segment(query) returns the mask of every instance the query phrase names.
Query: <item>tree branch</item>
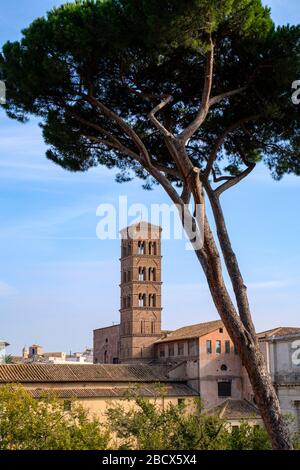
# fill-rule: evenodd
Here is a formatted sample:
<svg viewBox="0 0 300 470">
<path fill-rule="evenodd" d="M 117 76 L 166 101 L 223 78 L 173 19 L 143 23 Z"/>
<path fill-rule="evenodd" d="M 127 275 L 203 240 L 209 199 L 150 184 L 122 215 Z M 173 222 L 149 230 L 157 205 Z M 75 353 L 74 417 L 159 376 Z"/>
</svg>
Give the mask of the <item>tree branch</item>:
<svg viewBox="0 0 300 470">
<path fill-rule="evenodd" d="M 207 164 L 206 168 L 203 175 L 204 179 L 208 179 L 210 173 L 212 169 L 214 161 L 215 161 L 218 151 L 225 141 L 228 135 L 229 134 L 234 130 L 238 129 L 241 125 L 249 121 L 258 119 L 261 115 L 253 115 L 241 119 L 227 127 L 219 137 L 214 144 L 210 153 Z"/>
<path fill-rule="evenodd" d="M 140 153 L 144 158 L 145 162 L 147 162 L 148 166 L 151 162 L 149 154 L 144 144 L 136 132 L 121 118 L 117 114 L 95 98 L 91 94 L 87 95 L 83 94 L 83 99 L 90 103 L 93 106 L 100 109 L 105 116 L 112 120 L 132 139 Z"/>
<path fill-rule="evenodd" d="M 209 108 L 209 103 L 213 77 L 214 53 L 214 43 L 210 34 L 209 43 L 209 50 L 207 54 L 206 64 L 205 69 L 205 75 L 204 86 L 202 94 L 201 105 L 199 110 L 195 118 L 179 135 L 179 139 L 184 143 L 194 134 L 204 121 L 207 115 Z"/>
<path fill-rule="evenodd" d="M 158 130 L 161 131 L 164 136 L 168 138 L 172 138 L 174 137 L 172 133 L 165 128 L 158 120 L 155 116 L 155 114 L 163 108 L 169 103 L 170 103 L 173 99 L 171 95 L 167 95 L 156 107 L 155 106 L 149 114 L 149 118 Z"/>
<path fill-rule="evenodd" d="M 219 196 L 225 191 L 234 186 L 242 180 L 252 172 L 256 165 L 254 163 L 249 166 L 241 173 L 237 176 L 230 179 L 215 189 L 214 191 L 217 196 Z"/>
<path fill-rule="evenodd" d="M 214 97 L 209 100 L 209 107 L 213 106 L 213 105 L 218 103 L 224 99 L 235 95 L 241 93 L 247 89 L 247 85 L 243 87 L 237 88 L 237 89 L 226 92 L 223 93 Z"/>
</svg>

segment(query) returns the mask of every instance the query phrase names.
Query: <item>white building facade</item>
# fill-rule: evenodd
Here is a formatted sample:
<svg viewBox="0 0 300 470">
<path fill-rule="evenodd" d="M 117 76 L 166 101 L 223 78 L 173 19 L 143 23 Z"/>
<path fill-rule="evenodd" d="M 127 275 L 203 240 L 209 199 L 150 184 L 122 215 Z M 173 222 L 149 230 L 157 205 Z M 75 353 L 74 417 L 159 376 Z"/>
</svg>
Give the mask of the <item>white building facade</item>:
<svg viewBox="0 0 300 470">
<path fill-rule="evenodd" d="M 300 429 L 300 333 L 298 328 L 298 331 L 284 334 L 279 334 L 270 336 L 261 341 L 261 347 L 264 354 L 268 369 L 270 373 L 277 392 L 283 414 L 292 416 L 292 420 L 291 427 L 295 430 Z"/>
</svg>

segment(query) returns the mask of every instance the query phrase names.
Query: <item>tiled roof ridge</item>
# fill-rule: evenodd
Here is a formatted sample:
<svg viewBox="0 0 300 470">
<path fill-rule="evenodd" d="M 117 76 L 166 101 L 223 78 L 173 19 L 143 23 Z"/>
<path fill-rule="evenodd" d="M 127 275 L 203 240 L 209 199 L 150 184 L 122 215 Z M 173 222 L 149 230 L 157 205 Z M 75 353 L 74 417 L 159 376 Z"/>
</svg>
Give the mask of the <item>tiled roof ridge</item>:
<svg viewBox="0 0 300 470">
<path fill-rule="evenodd" d="M 199 336 L 203 336 L 209 333 L 215 329 L 222 327 L 225 328 L 225 327 L 221 319 L 217 320 L 213 320 L 205 322 L 189 325 L 183 326 L 163 336 L 154 343 L 158 343 L 165 342 L 175 340 L 180 338 L 184 339 L 185 335 L 184 334 L 186 331 L 186 337 L 193 337 L 195 334 L 195 337 Z M 201 332 L 201 327 L 205 331 Z M 205 327 L 209 328 L 206 332 Z M 189 330 L 193 330 L 190 333 Z"/>
<path fill-rule="evenodd" d="M 30 364 L 0 364 L 0 383 L 59 382 L 170 382 L 171 380 L 166 374 L 165 368 L 159 366 L 150 366 L 146 364 L 120 364 L 116 365 L 108 364 L 99 364 L 95 365 L 91 364 L 49 364 L 34 363 Z M 173 382 L 181 382 L 184 380 L 178 379 L 172 379 Z"/>
</svg>

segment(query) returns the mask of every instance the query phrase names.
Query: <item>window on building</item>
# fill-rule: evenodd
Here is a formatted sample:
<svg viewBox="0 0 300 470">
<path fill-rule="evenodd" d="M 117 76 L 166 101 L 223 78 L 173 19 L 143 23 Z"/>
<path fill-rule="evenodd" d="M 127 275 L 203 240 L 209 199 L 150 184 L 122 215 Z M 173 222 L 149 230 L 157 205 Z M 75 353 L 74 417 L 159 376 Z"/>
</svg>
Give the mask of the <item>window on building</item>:
<svg viewBox="0 0 300 470">
<path fill-rule="evenodd" d="M 132 251 L 131 243 L 129 242 L 127 246 L 127 254 L 130 255 Z"/>
<path fill-rule="evenodd" d="M 207 340 L 206 343 L 206 350 L 207 354 L 211 354 L 212 352 L 212 342 L 211 340 Z"/>
<path fill-rule="evenodd" d="M 218 397 L 231 397 L 231 382 L 229 381 L 219 381 L 218 384 Z"/>
<path fill-rule="evenodd" d="M 197 355 L 196 354 L 196 341 L 194 340 L 189 340 L 188 343 L 188 352 L 189 356 Z"/>
<path fill-rule="evenodd" d="M 114 357 L 112 361 L 114 365 L 115 364 L 118 364 L 119 362 L 119 361 L 118 357 Z"/>
<path fill-rule="evenodd" d="M 127 277 L 126 272 L 123 272 L 123 282 L 126 283 L 127 279 Z"/>
<path fill-rule="evenodd" d="M 131 305 L 131 298 L 129 294 L 127 297 L 127 307 L 128 309 Z"/>
<path fill-rule="evenodd" d="M 108 353 L 105 349 L 104 354 L 104 364 L 107 364 L 108 362 Z"/>
<path fill-rule="evenodd" d="M 230 342 L 231 341 L 227 340 L 225 342 L 225 352 L 226 354 L 230 354 L 231 351 Z"/>
<path fill-rule="evenodd" d="M 127 274 L 127 282 L 131 281 L 131 271 L 128 271 Z"/>
<path fill-rule="evenodd" d="M 156 294 L 149 294 L 149 307 L 156 307 Z"/>
<path fill-rule="evenodd" d="M 145 281 L 146 279 L 146 269 L 143 267 L 139 267 L 139 281 Z"/>
<path fill-rule="evenodd" d="M 172 357 L 172 356 L 176 355 L 174 353 L 174 344 L 169 344 L 168 347 L 168 356 Z"/>
<path fill-rule="evenodd" d="M 138 254 L 140 255 L 144 255 L 145 253 L 145 242 L 139 241 L 138 242 Z"/>
<path fill-rule="evenodd" d="M 159 355 L 161 358 L 165 357 L 165 348 L 163 344 L 162 347 L 161 345 L 159 351 Z"/>
<path fill-rule="evenodd" d="M 145 307 L 146 305 L 146 294 L 139 294 L 139 307 Z"/>
<path fill-rule="evenodd" d="M 142 334 L 145 333 L 145 320 L 142 320 L 141 323 L 141 332 Z"/>
<path fill-rule="evenodd" d="M 156 255 L 156 242 L 149 242 L 148 247 L 149 256 L 150 255 Z"/>
<path fill-rule="evenodd" d="M 219 328 L 219 332 L 222 333 L 223 333 L 223 328 Z"/>
<path fill-rule="evenodd" d="M 154 334 L 155 332 L 155 321 L 151 321 L 151 333 Z"/>
<path fill-rule="evenodd" d="M 179 342 L 178 345 L 178 354 L 179 356 L 183 356 L 184 354 L 184 342 Z"/>
<path fill-rule="evenodd" d="M 220 369 L 222 370 L 220 371 L 227 371 L 227 367 L 226 364 L 222 364 Z"/>
<path fill-rule="evenodd" d="M 221 354 L 221 342 L 222 341 L 218 340 L 216 342 L 216 354 Z"/>
<path fill-rule="evenodd" d="M 157 269 L 150 267 L 148 271 L 148 277 L 149 281 L 156 281 L 156 270 Z"/>
</svg>

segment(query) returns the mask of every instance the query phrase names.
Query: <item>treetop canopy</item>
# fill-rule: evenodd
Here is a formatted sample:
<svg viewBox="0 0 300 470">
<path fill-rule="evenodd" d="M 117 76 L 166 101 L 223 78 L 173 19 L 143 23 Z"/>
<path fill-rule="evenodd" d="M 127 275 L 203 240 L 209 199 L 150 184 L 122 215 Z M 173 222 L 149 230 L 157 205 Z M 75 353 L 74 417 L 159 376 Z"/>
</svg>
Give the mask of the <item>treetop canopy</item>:
<svg viewBox="0 0 300 470">
<path fill-rule="evenodd" d="M 254 164 L 263 159 L 277 179 L 286 173 L 300 174 L 299 141 L 299 108 L 291 102 L 291 83 L 300 77 L 300 26 L 274 27 L 269 8 L 262 5 L 260 0 L 111 0 L 78 0 L 50 11 L 45 17 L 37 19 L 24 30 L 21 41 L 4 43 L 0 61 L 0 78 L 6 80 L 7 102 L 4 106 L 9 117 L 24 121 L 31 115 L 40 116 L 45 140 L 49 146 L 47 157 L 69 170 L 82 171 L 99 164 L 120 168 L 119 181 L 127 180 L 134 173 L 151 184 L 147 171 L 129 154 L 122 153 L 122 147 L 136 150 L 130 136 L 98 106 L 94 106 L 91 97 L 122 118 L 139 136 L 155 163 L 170 169 L 168 179 L 181 184 L 162 135 L 148 119 L 149 112 L 166 97 L 171 97 L 159 114 L 160 122 L 175 135 L 179 135 L 194 118 L 200 106 L 207 69 L 207 56 L 213 49 L 213 75 L 211 97 L 238 90 L 212 105 L 206 119 L 187 142 L 187 150 L 193 163 L 203 169 L 213 146 L 219 141 L 216 160 L 212 169 L 216 175 L 238 175 L 246 163 Z M 108 138 L 117 145 L 105 145 Z"/>
</svg>

